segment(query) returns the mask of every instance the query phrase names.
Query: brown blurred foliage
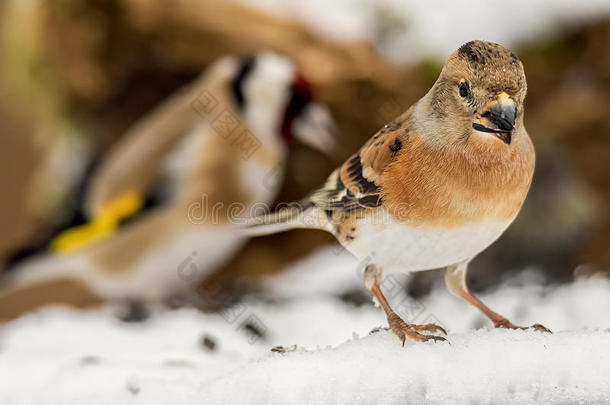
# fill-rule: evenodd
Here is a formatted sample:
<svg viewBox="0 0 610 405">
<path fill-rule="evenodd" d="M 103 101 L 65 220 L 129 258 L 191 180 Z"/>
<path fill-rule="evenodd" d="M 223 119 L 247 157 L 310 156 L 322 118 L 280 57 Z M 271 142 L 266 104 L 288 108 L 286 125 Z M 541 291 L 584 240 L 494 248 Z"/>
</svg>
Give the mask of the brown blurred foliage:
<svg viewBox="0 0 610 405">
<path fill-rule="evenodd" d="M 526 46 L 521 52 L 522 58 L 527 61 L 525 66 L 529 84 L 528 109 L 528 127 L 530 132 L 560 145 L 566 159 L 576 172 L 594 192 L 597 198 L 595 232 L 589 236 L 580 261 L 610 267 L 610 119 L 610 46 L 610 21 L 606 19 L 591 24 L 557 41 L 539 46 Z"/>
</svg>

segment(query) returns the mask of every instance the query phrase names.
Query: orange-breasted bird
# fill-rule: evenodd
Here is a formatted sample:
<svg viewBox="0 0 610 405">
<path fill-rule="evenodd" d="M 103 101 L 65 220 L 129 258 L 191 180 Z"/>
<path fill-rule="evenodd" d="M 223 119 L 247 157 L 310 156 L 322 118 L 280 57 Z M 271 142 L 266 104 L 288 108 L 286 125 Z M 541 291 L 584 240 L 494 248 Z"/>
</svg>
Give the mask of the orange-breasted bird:
<svg viewBox="0 0 610 405">
<path fill-rule="evenodd" d="M 437 80 L 428 93 L 405 112 L 380 130 L 342 165 L 329 176 L 325 184 L 294 206 L 263 217 L 254 218 L 246 231 L 255 234 L 271 233 L 293 228 L 316 228 L 331 232 L 345 248 L 367 264 L 364 273 L 365 284 L 386 313 L 390 329 L 404 342 L 407 337 L 420 341 L 444 339 L 431 333 L 445 330 L 435 324 L 417 325 L 406 323 L 393 310 L 380 289 L 383 272 L 405 271 L 412 272 L 446 267 L 445 280 L 449 290 L 478 308 L 498 327 L 522 329 L 489 308 L 467 290 L 466 279 L 468 263 L 497 239 L 516 217 L 528 193 L 535 165 L 534 147 L 523 125 L 526 80 L 522 63 L 514 53 L 498 44 L 482 41 L 472 41 L 463 45 L 449 57 Z M 544 326 L 536 324 L 533 329 L 548 331 Z"/>
</svg>

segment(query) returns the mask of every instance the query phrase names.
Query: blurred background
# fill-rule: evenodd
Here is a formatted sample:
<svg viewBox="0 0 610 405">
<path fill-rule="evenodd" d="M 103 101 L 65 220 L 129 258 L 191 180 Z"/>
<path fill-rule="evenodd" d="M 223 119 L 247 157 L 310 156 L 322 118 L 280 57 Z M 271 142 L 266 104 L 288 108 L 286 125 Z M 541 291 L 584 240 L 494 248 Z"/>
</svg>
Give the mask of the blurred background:
<svg viewBox="0 0 610 405">
<path fill-rule="evenodd" d="M 247 55 L 269 48 L 294 60 L 312 84 L 318 98 L 328 106 L 339 130 L 340 153 L 330 159 L 303 145 L 291 144 L 286 176 L 276 202 L 297 200 L 324 181 L 329 172 L 381 127 L 420 98 L 434 82 L 447 56 L 466 40 L 487 39 L 514 49 L 524 63 L 528 84 L 525 123 L 537 149 L 537 168 L 531 192 L 519 217 L 501 239 L 474 261 L 468 277 L 475 292 L 498 284 L 515 272 L 532 267 L 546 283 L 568 282 L 579 276 L 610 275 L 610 68 L 610 3 L 606 1 L 562 2 L 517 0 L 505 8 L 478 1 L 444 3 L 390 0 L 292 1 L 262 1 L 178 0 L 169 6 L 163 0 L 5 0 L 0 3 L 0 126 L 0 257 L 5 262 L 44 239 L 74 209 L 93 162 L 103 161 L 105 155 L 139 119 L 181 87 L 192 81 L 215 60 L 226 55 Z M 261 278 L 277 273 L 320 247 L 337 244 L 330 235 L 311 231 L 296 231 L 252 240 L 204 282 L 203 291 L 207 285 L 233 299 L 258 288 Z M 15 298 L 1 309 L 2 317 L 10 318 L 48 302 L 65 302 L 81 308 L 99 304 L 99 299 L 62 286 L 57 294 L 47 289 L 36 294 L 36 299 Z M 443 273 L 428 272 L 415 275 L 406 285 L 412 296 L 424 296 Z"/>
</svg>

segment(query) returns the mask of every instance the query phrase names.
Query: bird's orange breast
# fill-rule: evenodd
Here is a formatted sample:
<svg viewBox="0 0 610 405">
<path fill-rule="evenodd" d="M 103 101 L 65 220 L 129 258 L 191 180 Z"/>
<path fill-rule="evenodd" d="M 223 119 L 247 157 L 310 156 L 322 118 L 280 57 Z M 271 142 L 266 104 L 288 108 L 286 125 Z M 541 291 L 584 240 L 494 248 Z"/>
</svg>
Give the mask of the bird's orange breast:
<svg viewBox="0 0 610 405">
<path fill-rule="evenodd" d="M 485 221 L 513 221 L 524 201 L 531 183 L 535 160 L 534 148 L 524 131 L 519 137 L 519 141 L 508 146 L 493 139 L 489 142 L 473 143 L 467 147 L 443 148 L 436 147 L 416 136 L 412 136 L 406 146 L 383 174 L 383 199 L 390 213 L 396 220 L 420 225 L 447 226 L 458 226 L 468 222 Z"/>
</svg>

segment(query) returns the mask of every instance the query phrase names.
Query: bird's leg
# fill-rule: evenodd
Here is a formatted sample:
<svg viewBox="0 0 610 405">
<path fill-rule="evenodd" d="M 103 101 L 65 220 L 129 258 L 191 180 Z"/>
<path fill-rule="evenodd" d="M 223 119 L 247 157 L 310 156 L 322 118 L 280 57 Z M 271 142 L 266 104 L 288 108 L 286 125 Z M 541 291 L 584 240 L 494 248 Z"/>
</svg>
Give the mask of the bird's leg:
<svg viewBox="0 0 610 405">
<path fill-rule="evenodd" d="M 496 328 L 519 329 L 523 330 L 528 329 L 532 329 L 545 332 L 552 332 L 541 324 L 535 324 L 529 327 L 516 326 L 506 318 L 490 309 L 478 298 L 469 292 L 466 283 L 467 262 L 464 262 L 447 268 L 445 275 L 445 282 L 449 291 L 454 295 L 462 298 L 477 308 L 491 320 Z"/>
<path fill-rule="evenodd" d="M 377 300 L 386 314 L 390 330 L 399 338 L 404 346 L 406 337 L 418 341 L 426 341 L 430 340 L 441 341 L 447 340 L 442 337 L 438 336 L 424 334 L 424 332 L 441 332 L 446 334 L 446 331 L 440 326 L 433 324 L 418 325 L 406 323 L 400 316 L 393 311 L 381 290 L 380 286 L 382 273 L 381 269 L 373 265 L 368 265 L 365 270 L 364 274 L 366 287 Z"/>
</svg>

